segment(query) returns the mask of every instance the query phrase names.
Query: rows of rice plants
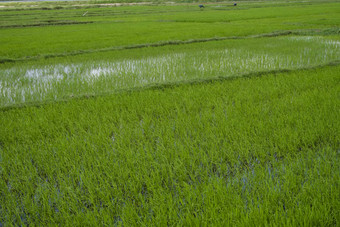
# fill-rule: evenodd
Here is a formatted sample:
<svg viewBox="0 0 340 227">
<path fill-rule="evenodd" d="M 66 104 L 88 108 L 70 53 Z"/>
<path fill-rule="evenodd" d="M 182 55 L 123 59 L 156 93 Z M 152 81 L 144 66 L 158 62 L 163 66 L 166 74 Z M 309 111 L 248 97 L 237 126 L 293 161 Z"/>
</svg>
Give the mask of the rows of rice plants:
<svg viewBox="0 0 340 227">
<path fill-rule="evenodd" d="M 155 48 L 151 50 L 136 50 L 144 54 L 142 58 L 133 59 L 127 58 L 108 60 L 108 56 L 103 60 L 93 61 L 93 55 L 88 55 L 92 61 L 81 58 L 74 59 L 75 63 L 70 63 L 70 59 L 65 63 L 43 64 L 19 64 L 0 70 L 0 106 L 7 106 L 20 103 L 53 100 L 59 100 L 69 97 L 84 95 L 95 95 L 113 92 L 119 90 L 145 86 L 152 84 L 159 84 L 237 76 L 253 72 L 300 68 L 325 64 L 340 59 L 340 41 L 320 37 L 290 37 L 266 38 L 251 40 L 220 41 L 214 44 L 214 49 L 211 45 L 193 44 L 190 50 L 182 51 L 182 46 L 175 46 L 169 49 L 167 48 L 159 54 L 155 55 L 161 49 Z"/>
<path fill-rule="evenodd" d="M 338 225 L 340 220 L 339 167 L 340 124 L 338 120 L 340 103 L 339 98 L 339 65 L 317 69 L 276 74 L 193 85 L 178 85 L 170 88 L 119 93 L 114 95 L 27 108 L 0 111 L 0 196 L 0 221 L 2 225 L 58 224 L 97 225 L 101 224 L 132 225 L 266 225 Z"/>
<path fill-rule="evenodd" d="M 190 226 L 247 226 L 251 225 L 338 226 L 340 222 L 340 159 L 340 98 L 340 50 L 338 2 L 326 1 L 281 2 L 273 1 L 241 1 L 236 8 L 230 2 L 209 4 L 202 10 L 195 4 L 157 4 L 114 7 L 87 2 L 39 3 L 0 3 L 0 226 L 52 225 L 167 226 L 181 225 Z"/>
<path fill-rule="evenodd" d="M 154 43 L 165 41 L 198 39 L 216 37 L 243 36 L 265 33 L 269 33 L 280 30 L 288 30 L 322 28 L 331 28 L 337 25 L 340 18 L 338 13 L 339 3 L 317 3 L 313 4 L 299 3 L 286 5 L 264 4 L 260 5 L 252 3 L 241 5 L 235 8 L 222 4 L 212 5 L 201 11 L 196 5 L 164 6 L 141 6 L 101 8 L 53 10 L 43 10 L 8 11 L 1 13 L 0 22 L 5 26 L 15 26 L 0 28 L 0 59 L 20 59 L 32 56 L 43 56 L 53 54 L 70 53 L 83 50 L 88 51 L 92 50 L 137 44 Z M 33 27 L 14 27 L 22 25 L 23 21 L 27 21 Z M 88 24 L 71 24 L 77 22 L 92 22 Z M 40 25 L 47 25 L 50 23 L 56 26 L 37 26 Z M 62 25 L 66 22 L 72 23 L 68 25 Z M 7 18 L 18 18 L 12 20 Z M 83 16 L 85 12 L 89 13 Z"/>
</svg>

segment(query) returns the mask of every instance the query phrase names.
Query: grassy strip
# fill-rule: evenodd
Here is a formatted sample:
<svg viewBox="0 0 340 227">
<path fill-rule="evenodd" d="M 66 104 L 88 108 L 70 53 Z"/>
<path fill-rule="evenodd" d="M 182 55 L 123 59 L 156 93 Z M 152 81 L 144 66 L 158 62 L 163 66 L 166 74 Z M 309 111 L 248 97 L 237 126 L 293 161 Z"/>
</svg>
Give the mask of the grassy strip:
<svg viewBox="0 0 340 227">
<path fill-rule="evenodd" d="M 34 56 L 28 56 L 24 58 L 14 59 L 0 59 L 0 64 L 3 63 L 23 62 L 28 61 L 43 59 L 56 58 L 62 57 L 75 56 L 85 54 L 106 52 L 123 50 L 130 49 L 136 49 L 152 47 L 158 47 L 176 45 L 182 45 L 196 43 L 202 43 L 207 42 L 228 40 L 237 39 L 246 39 L 255 38 L 272 37 L 285 36 L 293 34 L 296 35 L 321 35 L 326 34 L 330 35 L 339 33 L 339 27 L 334 29 L 318 29 L 298 30 L 294 30 L 280 31 L 268 33 L 246 36 L 219 37 L 208 38 L 204 39 L 192 39 L 183 41 L 179 40 L 170 40 L 165 42 L 153 43 L 140 44 L 125 46 L 107 48 L 92 50 L 80 50 L 72 52 L 55 54 L 50 54 Z"/>
<path fill-rule="evenodd" d="M 21 62 L 34 60 L 38 60 L 43 58 L 47 59 L 52 58 L 72 56 L 75 56 L 83 54 L 95 53 L 115 51 L 119 50 L 134 49 L 153 47 L 159 47 L 171 45 L 179 45 L 195 43 L 202 43 L 212 41 L 220 41 L 230 39 L 242 39 L 251 38 L 270 37 L 283 36 L 288 35 L 292 33 L 291 31 L 282 31 L 280 32 L 269 33 L 263 34 L 255 35 L 244 37 L 235 36 L 233 37 L 216 37 L 204 39 L 192 39 L 184 41 L 178 40 L 170 40 L 165 42 L 153 43 L 140 44 L 125 46 L 107 48 L 92 50 L 82 50 L 66 53 L 55 54 L 51 54 L 36 56 L 28 56 L 24 58 L 16 59 L 0 59 L 0 63 L 15 62 Z"/>
<path fill-rule="evenodd" d="M 0 174 L 0 213 L 0 222 L 4 225 L 43 225 L 49 223 L 64 225 L 171 225 L 334 225 L 339 225 L 339 169 L 340 125 L 337 120 L 339 115 L 338 87 L 340 66 L 323 68 L 232 80 L 151 90 L 118 94 L 86 100 L 72 100 L 66 103 L 56 103 L 39 107 L 30 107 L 0 112 L 1 169 Z"/>
</svg>

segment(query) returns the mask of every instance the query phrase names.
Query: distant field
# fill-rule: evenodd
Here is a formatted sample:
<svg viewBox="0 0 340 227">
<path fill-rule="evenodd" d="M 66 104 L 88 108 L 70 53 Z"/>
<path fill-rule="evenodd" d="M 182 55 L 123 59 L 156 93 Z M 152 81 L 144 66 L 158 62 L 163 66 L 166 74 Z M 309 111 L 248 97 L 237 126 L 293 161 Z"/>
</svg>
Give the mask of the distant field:
<svg viewBox="0 0 340 227">
<path fill-rule="evenodd" d="M 153 43 L 180 40 L 199 39 L 217 37 L 244 36 L 286 30 L 333 28 L 340 24 L 340 17 L 338 11 L 340 3 L 325 3 L 311 4 L 307 3 L 285 4 L 251 3 L 247 2 L 234 8 L 231 3 L 209 4 L 204 10 L 200 10 L 196 4 L 166 6 L 127 6 L 117 7 L 68 9 L 32 10 L 20 10 L 20 11 L 1 9 L 0 22 L 0 57 L 4 59 L 14 59 L 57 54 L 101 49 L 139 44 Z"/>
<path fill-rule="evenodd" d="M 197 3 L 105 5 L 98 2 L 82 2 L 0 3 L 0 226 L 23 225 L 65 225 L 164 226 L 168 225 L 203 226 L 211 225 L 224 226 L 275 225 L 338 226 L 340 222 L 340 135 L 340 29 L 339 2 L 325 1 L 282 2 L 274 1 L 255 1 L 239 2 L 235 8 L 231 2 L 205 4 L 205 9 L 199 9 Z"/>
</svg>

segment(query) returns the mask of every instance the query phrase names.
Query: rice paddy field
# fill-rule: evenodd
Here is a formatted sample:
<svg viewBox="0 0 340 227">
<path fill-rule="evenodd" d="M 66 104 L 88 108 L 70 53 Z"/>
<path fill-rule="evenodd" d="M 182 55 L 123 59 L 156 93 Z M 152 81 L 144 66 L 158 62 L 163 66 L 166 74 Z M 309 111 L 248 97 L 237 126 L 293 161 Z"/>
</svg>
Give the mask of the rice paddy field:
<svg viewBox="0 0 340 227">
<path fill-rule="evenodd" d="M 29 2 L 0 2 L 0 226 L 56 225 L 69 226 L 340 226 L 340 1 L 308 1 L 255 1 L 223 2 L 198 3 L 168 2 L 119 3 L 111 1 Z M 197 4 L 204 4 L 205 8 L 200 9 Z"/>
</svg>

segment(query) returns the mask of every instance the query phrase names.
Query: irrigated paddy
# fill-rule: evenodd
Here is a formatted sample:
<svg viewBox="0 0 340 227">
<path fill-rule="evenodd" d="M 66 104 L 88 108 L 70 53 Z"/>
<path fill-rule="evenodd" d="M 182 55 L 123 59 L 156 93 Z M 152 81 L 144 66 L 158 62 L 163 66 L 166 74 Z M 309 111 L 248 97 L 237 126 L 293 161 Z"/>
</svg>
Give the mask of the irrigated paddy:
<svg viewBox="0 0 340 227">
<path fill-rule="evenodd" d="M 161 54 L 154 55 L 153 51 L 144 50 L 145 54 L 144 58 L 134 59 L 127 58 L 116 60 L 107 57 L 106 60 L 89 61 L 89 59 L 82 59 L 87 63 L 81 63 L 78 58 L 74 63 L 61 63 L 40 65 L 36 63 L 22 64 L 0 70 L 0 82 L 1 106 L 8 106 L 28 102 L 46 101 L 52 99 L 57 101 L 69 96 L 92 95 L 114 92 L 118 90 L 145 86 L 152 84 L 161 84 L 202 79 L 210 79 L 220 77 L 227 77 L 238 76 L 253 72 L 262 72 L 274 70 L 291 69 L 316 66 L 329 63 L 340 58 L 340 41 L 326 39 L 319 37 L 298 37 L 259 38 L 250 43 L 245 40 L 237 40 L 232 42 L 235 46 L 231 45 L 231 41 L 219 41 L 215 43 L 221 48 L 217 49 L 215 45 L 210 51 L 209 44 L 205 45 L 193 44 L 191 50 L 184 52 L 179 45 L 166 50 Z"/>
<path fill-rule="evenodd" d="M 15 3 L 0 3 L 0 226 L 47 226 L 51 225 L 76 226 L 338 226 L 340 222 L 340 152 L 339 94 L 340 72 L 339 3 L 328 1 L 279 2 L 275 1 L 246 2 L 240 1 L 235 8 L 231 2 L 207 4 L 204 9 L 199 9 L 197 4 L 126 5 L 121 7 L 102 4 L 65 2 Z"/>
</svg>

